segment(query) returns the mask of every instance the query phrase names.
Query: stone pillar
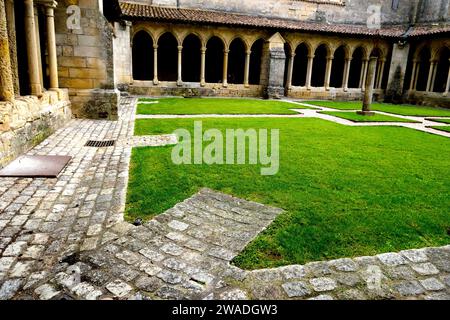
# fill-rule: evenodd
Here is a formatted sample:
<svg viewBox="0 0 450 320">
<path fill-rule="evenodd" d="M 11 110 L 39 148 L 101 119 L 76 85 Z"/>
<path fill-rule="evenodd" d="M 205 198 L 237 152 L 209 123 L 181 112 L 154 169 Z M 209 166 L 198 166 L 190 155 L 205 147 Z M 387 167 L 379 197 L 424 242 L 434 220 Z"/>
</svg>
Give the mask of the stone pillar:
<svg viewBox="0 0 450 320">
<path fill-rule="evenodd" d="M 413 61 L 413 66 L 411 76 L 410 84 L 409 89 L 412 93 L 413 90 L 414 92 L 416 88 L 415 87 L 416 73 L 418 70 L 419 60 L 415 59 Z"/>
<path fill-rule="evenodd" d="M 231 50 L 226 49 L 224 50 L 223 63 L 223 87 L 227 87 L 228 85 L 227 79 L 228 77 L 228 59 L 229 51 Z"/>
<path fill-rule="evenodd" d="M 368 60 L 367 59 L 363 59 L 362 62 L 360 73 L 360 77 L 359 84 L 358 88 L 363 88 L 365 73 L 366 64 Z"/>
<path fill-rule="evenodd" d="M 364 65 L 363 76 L 361 88 L 364 93 L 365 90 L 365 84 L 367 79 L 367 75 L 369 66 L 369 59 L 364 60 L 365 64 Z"/>
<path fill-rule="evenodd" d="M 14 101 L 14 88 L 12 76 L 11 71 L 11 64 L 10 55 L 8 34 L 7 27 L 5 5 L 4 0 L 0 0 L 0 101 Z"/>
<path fill-rule="evenodd" d="M 385 63 L 386 61 L 385 59 L 381 59 L 383 60 L 380 60 L 380 64 L 379 69 L 378 78 L 376 87 L 379 89 L 383 88 L 382 87 L 382 83 L 384 74 Z"/>
<path fill-rule="evenodd" d="M 327 57 L 327 61 L 325 78 L 325 82 L 324 84 L 325 90 L 329 90 L 330 88 L 330 82 L 332 66 L 334 57 L 331 55 Z"/>
<path fill-rule="evenodd" d="M 10 61 L 11 65 L 11 70 L 14 88 L 14 92 L 16 95 L 20 95 L 20 89 L 18 69 L 17 51 L 16 34 L 15 15 L 14 0 L 6 0 L 5 3 L 6 9 L 6 14 L 7 28 L 9 40 Z"/>
<path fill-rule="evenodd" d="M 428 92 L 432 91 L 432 89 L 431 87 L 433 79 L 434 71 L 436 65 L 436 61 L 432 60 L 430 66 L 429 72 L 427 85 L 426 90 Z"/>
<path fill-rule="evenodd" d="M 376 69 L 378 58 L 376 57 L 370 57 L 368 66 L 368 72 L 367 79 L 365 85 L 365 92 L 363 100 L 363 104 L 362 111 L 359 111 L 358 114 L 367 115 L 375 115 L 373 114 L 375 113 L 371 112 L 371 107 L 373 96 L 373 92 L 376 73 Z"/>
<path fill-rule="evenodd" d="M 416 73 L 414 77 L 414 83 L 413 87 L 414 91 L 417 90 L 418 77 L 420 73 L 421 68 L 421 64 L 419 63 L 417 67 Z"/>
<path fill-rule="evenodd" d="M 295 53 L 291 52 L 288 61 L 288 66 L 286 83 L 286 87 L 289 91 L 292 87 L 293 67 L 294 65 Z"/>
<path fill-rule="evenodd" d="M 279 33 L 275 33 L 268 41 L 269 58 L 268 67 L 268 85 L 266 95 L 269 99 L 278 99 L 285 95 L 285 91 L 283 86 L 284 82 L 286 56 L 284 48 L 285 41 Z"/>
<path fill-rule="evenodd" d="M 200 84 L 202 87 L 206 85 L 205 74 L 206 55 L 206 53 L 207 48 L 202 46 L 201 50 L 201 62 L 200 79 Z"/>
<path fill-rule="evenodd" d="M 182 81 L 182 52 L 183 46 L 178 46 L 178 73 L 177 84 L 178 86 L 182 86 L 183 82 Z"/>
<path fill-rule="evenodd" d="M 430 92 L 434 92 L 435 84 L 435 82 L 437 74 L 438 67 L 439 65 L 437 60 L 434 67 L 434 68 L 430 90 Z"/>
<path fill-rule="evenodd" d="M 350 70 L 352 58 L 349 58 L 345 60 L 344 74 L 343 81 L 343 89 L 345 92 L 348 91 L 348 86 Z"/>
<path fill-rule="evenodd" d="M 158 45 L 156 44 L 155 43 L 153 47 L 154 49 L 154 74 L 153 83 L 154 85 L 158 85 L 159 84 L 158 75 Z"/>
<path fill-rule="evenodd" d="M 407 68 L 409 59 L 410 45 L 406 43 L 400 42 L 398 43 L 394 43 L 392 52 L 391 57 L 391 61 L 386 71 L 387 73 L 388 79 L 385 96 L 385 100 L 388 102 L 399 103 L 403 102 L 405 85 L 404 85 Z"/>
<path fill-rule="evenodd" d="M 449 67 L 448 75 L 447 84 L 446 82 L 446 87 L 445 91 L 443 95 L 446 96 L 448 95 L 450 88 L 450 69 Z M 449 60 L 450 62 L 450 59 Z"/>
<path fill-rule="evenodd" d="M 251 50 L 247 50 L 249 51 L 246 51 L 245 65 L 244 76 L 244 85 L 245 87 L 249 87 L 249 80 L 250 64 L 251 54 Z"/>
<path fill-rule="evenodd" d="M 313 64 L 315 55 L 314 54 L 312 55 L 308 55 L 308 56 L 307 75 L 306 76 L 306 86 L 307 90 L 311 90 L 311 86 L 312 72 Z"/>
<path fill-rule="evenodd" d="M 57 55 L 56 46 L 55 27 L 54 20 L 54 4 L 50 4 L 46 6 L 47 28 L 47 43 L 48 57 L 50 85 L 50 89 L 54 90 L 59 88 L 58 73 Z"/>
<path fill-rule="evenodd" d="M 24 0 L 25 6 L 25 29 L 27 48 L 27 54 L 29 70 L 29 79 L 31 91 L 32 95 L 42 96 L 42 85 L 40 81 L 39 64 L 36 34 L 34 6 L 33 0 Z"/>
<path fill-rule="evenodd" d="M 40 37 L 39 16 L 39 9 L 37 5 L 35 3 L 34 8 L 35 29 L 36 37 L 36 41 L 38 60 L 38 67 L 39 73 L 40 83 L 43 89 L 43 70 L 42 61 L 41 48 Z"/>
</svg>

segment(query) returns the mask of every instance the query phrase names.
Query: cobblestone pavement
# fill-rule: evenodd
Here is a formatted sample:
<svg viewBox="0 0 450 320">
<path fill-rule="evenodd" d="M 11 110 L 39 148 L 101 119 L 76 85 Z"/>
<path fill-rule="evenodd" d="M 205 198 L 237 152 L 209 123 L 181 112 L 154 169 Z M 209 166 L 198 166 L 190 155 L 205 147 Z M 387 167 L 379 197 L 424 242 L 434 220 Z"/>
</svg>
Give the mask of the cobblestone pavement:
<svg viewBox="0 0 450 320">
<path fill-rule="evenodd" d="M 131 149 L 133 145 L 162 145 L 175 143 L 177 138 L 170 136 L 133 138 L 134 110 L 135 98 L 124 98 L 120 111 L 121 120 L 117 122 L 85 120 L 74 120 L 28 153 L 33 154 L 71 155 L 73 159 L 57 179 L 22 179 L 0 178 L 0 299 L 142 299 L 146 298 L 167 299 L 371 299 L 450 299 L 450 246 L 392 253 L 375 256 L 315 263 L 264 270 L 245 271 L 231 265 L 230 261 L 282 211 L 205 189 L 142 226 L 136 227 L 123 221 L 123 214 Z M 107 148 L 90 148 L 83 145 L 90 139 L 99 140 L 117 139 L 115 146 Z"/>
</svg>

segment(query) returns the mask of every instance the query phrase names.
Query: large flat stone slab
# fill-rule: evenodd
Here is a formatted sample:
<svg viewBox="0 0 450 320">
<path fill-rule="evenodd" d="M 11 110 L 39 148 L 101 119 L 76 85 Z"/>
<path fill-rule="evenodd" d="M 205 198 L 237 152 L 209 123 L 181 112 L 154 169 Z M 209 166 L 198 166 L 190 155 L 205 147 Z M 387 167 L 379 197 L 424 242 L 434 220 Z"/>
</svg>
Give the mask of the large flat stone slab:
<svg viewBox="0 0 450 320">
<path fill-rule="evenodd" d="M 37 178 L 56 178 L 73 157 L 67 156 L 52 156 L 34 155 L 32 156 L 26 155 L 18 158 L 0 171 L 0 177 L 14 177 Z"/>
</svg>

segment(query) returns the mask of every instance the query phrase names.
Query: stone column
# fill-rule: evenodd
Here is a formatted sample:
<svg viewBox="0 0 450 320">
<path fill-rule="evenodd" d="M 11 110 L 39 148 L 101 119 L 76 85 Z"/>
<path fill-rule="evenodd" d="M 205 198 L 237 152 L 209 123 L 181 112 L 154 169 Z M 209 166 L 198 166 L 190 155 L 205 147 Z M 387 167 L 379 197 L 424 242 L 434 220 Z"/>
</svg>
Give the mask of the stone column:
<svg viewBox="0 0 450 320">
<path fill-rule="evenodd" d="M 307 75 L 306 76 L 306 86 L 307 90 L 311 90 L 311 86 L 312 72 L 313 64 L 315 55 L 314 54 L 312 55 L 308 55 L 308 56 Z"/>
<path fill-rule="evenodd" d="M 430 90 L 430 92 L 434 92 L 436 76 L 437 76 L 437 72 L 439 65 L 438 61 L 436 61 L 433 73 L 431 85 Z"/>
<path fill-rule="evenodd" d="M 378 79 L 376 87 L 379 89 L 383 88 L 382 87 L 382 85 L 384 74 L 384 72 L 386 60 L 385 59 L 381 59 L 383 60 L 380 60 L 380 64 L 379 68 Z"/>
<path fill-rule="evenodd" d="M 50 85 L 50 89 L 54 90 L 59 88 L 58 73 L 57 57 L 56 44 L 55 30 L 54 17 L 54 4 L 50 4 L 46 6 L 47 28 L 47 39 L 48 61 L 49 65 Z"/>
<path fill-rule="evenodd" d="M 419 63 L 417 67 L 416 73 L 414 77 L 414 82 L 413 89 L 414 91 L 417 90 L 418 77 L 420 73 L 421 68 L 421 64 Z"/>
<path fill-rule="evenodd" d="M 289 91 L 292 87 L 293 67 L 294 65 L 295 53 L 291 52 L 291 53 L 288 60 L 288 66 L 286 83 L 286 87 Z"/>
<path fill-rule="evenodd" d="M 324 87 L 325 85 L 325 90 L 330 90 L 330 82 L 332 66 L 334 57 L 331 55 L 327 57 L 327 62 L 326 69 L 325 80 Z"/>
<path fill-rule="evenodd" d="M 42 61 L 41 48 L 40 37 L 39 16 L 39 9 L 36 3 L 35 2 L 34 9 L 35 28 L 36 38 L 37 51 L 38 59 L 38 66 L 40 82 L 43 89 L 43 70 Z"/>
<path fill-rule="evenodd" d="M 284 81 L 286 62 L 286 55 L 284 47 L 285 41 L 281 35 L 277 31 L 268 41 L 268 85 L 266 91 L 266 97 L 270 99 L 279 99 L 285 95 Z"/>
<path fill-rule="evenodd" d="M 449 67 L 448 75 L 447 84 L 446 82 L 446 87 L 445 91 L 443 95 L 446 96 L 447 96 L 450 89 L 450 69 Z M 450 59 L 449 60 L 450 62 Z"/>
<path fill-rule="evenodd" d="M 358 88 L 363 88 L 364 84 L 364 80 L 366 67 L 367 59 L 363 59 L 362 62 L 362 64 L 360 72 L 360 77 L 359 84 Z"/>
<path fill-rule="evenodd" d="M 201 50 L 201 62 L 200 79 L 200 84 L 202 87 L 206 85 L 205 74 L 206 55 L 206 53 L 207 48 L 202 46 Z"/>
<path fill-rule="evenodd" d="M 9 47 L 9 43 L 6 18 L 5 5 L 4 0 L 0 0 L 0 101 L 14 101 L 14 88 L 12 76 L 11 71 L 11 64 Z"/>
<path fill-rule="evenodd" d="M 368 72 L 367 79 L 365 85 L 365 92 L 363 100 L 363 104 L 362 111 L 359 111 L 358 114 L 367 115 L 375 115 L 373 114 L 375 113 L 371 112 L 371 107 L 373 96 L 373 92 L 376 73 L 376 69 L 378 58 L 376 57 L 370 57 L 368 65 Z"/>
<path fill-rule="evenodd" d="M 350 70 L 352 58 L 349 58 L 345 60 L 344 72 L 343 83 L 343 89 L 344 91 L 348 91 L 348 87 L 349 77 Z"/>
<path fill-rule="evenodd" d="M 9 40 L 9 45 L 11 69 L 15 94 L 18 95 L 20 94 L 20 89 L 18 69 L 17 51 L 16 34 L 15 15 L 14 0 L 6 0 L 5 3 L 6 9 L 6 14 L 7 28 Z"/>
<path fill-rule="evenodd" d="M 250 66 L 251 50 L 247 50 L 249 51 L 246 51 L 245 65 L 244 76 L 244 85 L 245 87 L 249 87 L 249 78 Z"/>
<path fill-rule="evenodd" d="M 227 87 L 228 85 L 227 79 L 228 77 L 228 59 L 229 51 L 231 50 L 226 49 L 225 51 L 224 49 L 223 64 L 223 87 Z"/>
<path fill-rule="evenodd" d="M 364 62 L 365 62 L 364 67 L 362 83 L 361 87 L 363 92 L 365 91 L 365 84 L 367 79 L 367 75 L 369 66 L 369 59 L 365 59 Z"/>
<path fill-rule="evenodd" d="M 432 91 L 431 85 L 432 85 L 434 71 L 436 63 L 436 61 L 432 60 L 430 66 L 428 80 L 426 90 L 428 92 Z"/>
<path fill-rule="evenodd" d="M 411 91 L 415 91 L 415 85 L 416 73 L 418 68 L 419 60 L 415 59 L 413 61 L 413 66 L 411 76 L 410 85 L 409 90 Z"/>
<path fill-rule="evenodd" d="M 27 48 L 27 54 L 29 70 L 29 79 L 31 91 L 32 95 L 42 96 L 42 85 L 40 80 L 39 63 L 37 42 L 35 21 L 34 6 L 33 0 L 24 0 L 25 8 L 25 29 Z"/>
<path fill-rule="evenodd" d="M 177 84 L 178 86 L 182 86 L 182 52 L 183 46 L 178 46 L 178 73 Z"/>
<path fill-rule="evenodd" d="M 155 43 L 153 47 L 154 49 L 154 74 L 153 83 L 154 85 L 158 85 L 159 84 L 158 75 L 158 45 L 156 44 Z"/>
</svg>

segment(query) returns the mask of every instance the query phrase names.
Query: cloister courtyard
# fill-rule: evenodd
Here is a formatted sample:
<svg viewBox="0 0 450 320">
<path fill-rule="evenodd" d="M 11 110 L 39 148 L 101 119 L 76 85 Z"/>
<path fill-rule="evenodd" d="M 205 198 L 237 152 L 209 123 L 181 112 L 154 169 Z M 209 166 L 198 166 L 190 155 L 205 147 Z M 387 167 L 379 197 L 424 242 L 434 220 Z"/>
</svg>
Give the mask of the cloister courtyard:
<svg viewBox="0 0 450 320">
<path fill-rule="evenodd" d="M 289 299 L 448 299 L 450 284 L 450 220 L 448 216 L 450 111 L 446 109 L 403 105 L 374 104 L 375 117 L 357 116 L 361 103 L 355 102 L 190 98 L 124 98 L 120 101 L 120 121 L 90 120 L 73 120 L 28 153 L 72 155 L 73 159 L 56 179 L 1 178 L 1 289 L 1 299 L 58 299 L 63 298 L 100 299 Z M 259 165 L 174 165 L 170 155 L 179 138 L 172 133 L 180 127 L 192 132 L 194 121 L 202 121 L 203 129 L 280 129 L 280 171 L 274 176 L 261 176 Z M 85 147 L 87 140 L 116 140 L 113 146 L 102 148 Z M 369 282 L 380 280 L 380 286 L 370 287 Z"/>
</svg>

